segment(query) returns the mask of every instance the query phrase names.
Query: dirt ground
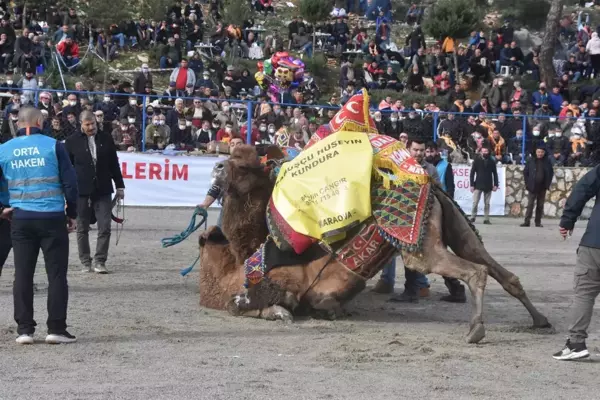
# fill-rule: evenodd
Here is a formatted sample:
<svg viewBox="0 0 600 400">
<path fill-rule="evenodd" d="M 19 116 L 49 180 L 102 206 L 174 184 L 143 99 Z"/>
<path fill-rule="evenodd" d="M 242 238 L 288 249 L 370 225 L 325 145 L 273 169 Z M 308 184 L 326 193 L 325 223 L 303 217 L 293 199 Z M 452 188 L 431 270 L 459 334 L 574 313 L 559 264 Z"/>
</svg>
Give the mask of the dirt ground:
<svg viewBox="0 0 600 400">
<path fill-rule="evenodd" d="M 299 320 L 290 324 L 232 317 L 224 312 L 203 309 L 198 306 L 197 269 L 184 279 L 179 274 L 180 268 L 188 266 L 197 256 L 197 235 L 177 246 L 162 250 L 159 239 L 179 232 L 188 225 L 191 209 L 127 209 L 126 227 L 116 248 L 111 241 L 110 276 L 79 273 L 75 237 L 71 237 L 69 330 L 79 338 L 74 345 L 52 346 L 44 345 L 47 285 L 41 262 L 35 279 L 41 289 L 36 293 L 37 344 L 21 348 L 13 342 L 16 336 L 11 292 L 13 267 L 11 254 L 0 284 L 0 400 L 19 399 L 298 399 L 597 399 L 600 386 L 597 362 L 564 363 L 555 361 L 549 356 L 563 346 L 571 301 L 573 268 L 576 247 L 586 222 L 580 223 L 573 237 L 564 243 L 558 238 L 556 221 L 544 221 L 545 228 L 519 228 L 517 219 L 493 219 L 493 226 L 478 225 L 486 245 L 496 259 L 518 275 L 532 300 L 556 327 L 556 334 L 529 332 L 530 317 L 520 303 L 507 295 L 495 281 L 489 281 L 485 299 L 486 340 L 478 345 L 466 345 L 462 336 L 467 333 L 470 305 L 445 304 L 438 300 L 446 291 L 441 278 L 432 274 L 432 297 L 412 306 L 386 303 L 387 296 L 363 292 L 348 306 L 349 318 L 337 321 Z M 597 312 L 588 343 L 594 357 L 600 359 L 599 316 Z M 217 212 L 211 212 L 210 222 L 216 222 Z M 399 269 L 398 290 L 404 281 Z"/>
</svg>

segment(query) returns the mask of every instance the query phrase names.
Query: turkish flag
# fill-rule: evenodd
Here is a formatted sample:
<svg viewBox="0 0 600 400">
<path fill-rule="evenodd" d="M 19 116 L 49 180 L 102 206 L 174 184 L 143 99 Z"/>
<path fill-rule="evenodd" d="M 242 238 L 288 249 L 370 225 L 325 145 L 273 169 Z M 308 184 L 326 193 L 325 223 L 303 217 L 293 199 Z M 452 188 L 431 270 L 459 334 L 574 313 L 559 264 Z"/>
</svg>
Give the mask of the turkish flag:
<svg viewBox="0 0 600 400">
<path fill-rule="evenodd" d="M 368 92 L 364 88 L 361 92 L 356 94 L 350 98 L 342 108 L 329 123 L 332 133 L 343 130 L 348 131 L 355 131 L 369 133 L 377 133 L 376 126 L 369 113 L 369 99 Z"/>
</svg>

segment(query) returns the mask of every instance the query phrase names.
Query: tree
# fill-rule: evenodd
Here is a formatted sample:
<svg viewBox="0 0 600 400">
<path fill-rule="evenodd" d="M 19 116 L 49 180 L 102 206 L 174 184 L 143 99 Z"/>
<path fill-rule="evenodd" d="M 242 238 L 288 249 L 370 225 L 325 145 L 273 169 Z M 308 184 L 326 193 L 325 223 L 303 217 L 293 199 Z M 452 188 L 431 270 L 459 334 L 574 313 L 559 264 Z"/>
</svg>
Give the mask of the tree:
<svg viewBox="0 0 600 400">
<path fill-rule="evenodd" d="M 108 67 L 111 42 L 110 38 L 109 29 L 112 24 L 118 24 L 123 21 L 129 20 L 133 17 L 135 10 L 131 7 L 115 6 L 115 3 L 109 1 L 87 0 L 79 2 L 78 8 L 85 16 L 86 21 L 92 30 L 91 25 L 103 29 L 108 39 L 105 44 L 105 62 Z M 108 68 L 105 68 L 104 77 L 103 90 L 105 90 L 108 72 Z"/>
<path fill-rule="evenodd" d="M 540 56 L 540 71 L 541 79 L 549 88 L 553 84 L 556 74 L 553 64 L 553 57 L 558 39 L 560 29 L 560 21 L 562 14 L 564 0 L 552 0 L 550 10 L 548 14 L 545 31 L 541 47 Z"/>
<path fill-rule="evenodd" d="M 299 12 L 303 19 L 304 19 L 313 25 L 313 51 L 312 53 L 314 57 L 316 42 L 316 29 L 314 29 L 318 23 L 327 19 L 330 15 L 332 7 L 330 1 L 318 0 L 301 0 L 299 7 Z"/>
<path fill-rule="evenodd" d="M 423 28 L 425 32 L 437 39 L 442 40 L 448 37 L 455 41 L 460 38 L 468 37 L 472 31 L 477 30 L 480 24 L 481 16 L 477 6 L 475 0 L 442 0 L 431 6 L 431 10 L 426 15 L 423 24 Z M 457 61 L 457 49 L 455 44 L 454 59 L 455 74 L 457 82 L 459 77 Z"/>
<path fill-rule="evenodd" d="M 243 24 L 243 22 L 253 17 L 254 11 L 250 6 L 248 1 L 240 0 L 225 0 L 223 4 L 223 12 L 222 19 L 225 23 L 230 24 L 236 25 L 241 27 Z"/>
<path fill-rule="evenodd" d="M 172 0 L 140 0 L 139 5 L 139 16 L 148 20 L 160 21 L 164 19 L 170 7 L 174 4 Z"/>
</svg>

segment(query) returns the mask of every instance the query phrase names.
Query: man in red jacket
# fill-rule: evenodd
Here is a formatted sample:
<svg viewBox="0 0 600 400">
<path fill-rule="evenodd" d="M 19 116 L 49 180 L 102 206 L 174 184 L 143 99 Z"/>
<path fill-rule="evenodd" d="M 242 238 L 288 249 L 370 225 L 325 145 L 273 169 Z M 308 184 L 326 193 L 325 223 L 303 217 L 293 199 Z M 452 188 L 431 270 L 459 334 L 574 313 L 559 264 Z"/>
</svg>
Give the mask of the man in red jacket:
<svg viewBox="0 0 600 400">
<path fill-rule="evenodd" d="M 78 64 L 79 62 L 79 48 L 77 44 L 73 41 L 72 36 L 68 35 L 65 41 L 60 42 L 57 46 L 57 50 L 61 56 L 66 66 L 70 68 Z"/>
</svg>

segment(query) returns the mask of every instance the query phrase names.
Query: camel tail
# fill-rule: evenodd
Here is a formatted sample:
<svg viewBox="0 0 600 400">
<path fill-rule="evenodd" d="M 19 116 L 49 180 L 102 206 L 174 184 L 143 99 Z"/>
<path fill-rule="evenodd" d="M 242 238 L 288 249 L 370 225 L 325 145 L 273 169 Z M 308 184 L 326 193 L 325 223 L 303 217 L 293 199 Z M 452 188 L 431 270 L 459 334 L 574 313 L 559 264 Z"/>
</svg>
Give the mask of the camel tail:
<svg viewBox="0 0 600 400">
<path fill-rule="evenodd" d="M 455 235 L 466 236 L 470 236 L 470 239 L 476 239 L 483 245 L 483 241 L 481 236 L 476 228 L 455 200 L 448 195 L 442 188 L 437 185 L 433 187 L 434 195 L 441 204 L 443 215 L 444 237 L 444 242 L 450 246 L 454 250 L 447 238 L 448 235 L 450 239 Z"/>
</svg>

